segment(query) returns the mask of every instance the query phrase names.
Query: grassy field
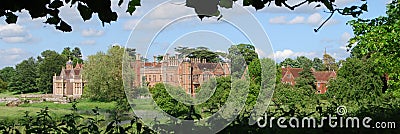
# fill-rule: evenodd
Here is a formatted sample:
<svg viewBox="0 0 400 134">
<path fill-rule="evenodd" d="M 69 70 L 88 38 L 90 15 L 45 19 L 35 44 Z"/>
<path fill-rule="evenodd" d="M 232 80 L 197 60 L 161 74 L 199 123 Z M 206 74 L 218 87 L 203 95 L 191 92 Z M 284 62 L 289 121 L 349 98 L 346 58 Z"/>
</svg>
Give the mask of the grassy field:
<svg viewBox="0 0 400 134">
<path fill-rule="evenodd" d="M 30 115 L 36 114 L 42 109 L 46 107 L 48 107 L 50 112 L 50 115 L 56 119 L 61 117 L 72 112 L 72 103 L 62 104 L 58 104 L 51 102 L 36 103 L 30 104 L 21 104 L 20 106 L 16 107 L 9 107 L 5 106 L 6 103 L 2 102 L 4 103 L 0 103 L 0 119 L 9 119 L 16 120 L 21 118 L 25 115 L 25 111 L 29 111 Z M 91 116 L 92 112 L 91 112 L 96 106 L 99 107 L 101 112 L 104 113 L 107 111 L 114 109 L 115 105 L 115 102 L 92 102 L 83 100 L 83 101 L 77 103 L 76 107 L 77 105 L 78 112 L 87 117 Z"/>
</svg>

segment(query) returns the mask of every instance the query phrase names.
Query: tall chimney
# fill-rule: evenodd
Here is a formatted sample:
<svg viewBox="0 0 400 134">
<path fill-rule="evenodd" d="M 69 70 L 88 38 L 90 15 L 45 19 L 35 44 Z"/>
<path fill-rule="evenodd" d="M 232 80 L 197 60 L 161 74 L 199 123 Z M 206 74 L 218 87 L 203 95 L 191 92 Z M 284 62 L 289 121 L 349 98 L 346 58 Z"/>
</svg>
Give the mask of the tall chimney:
<svg viewBox="0 0 400 134">
<path fill-rule="evenodd" d="M 136 56 L 136 60 L 141 60 L 141 57 L 139 53 L 137 53 Z"/>
</svg>

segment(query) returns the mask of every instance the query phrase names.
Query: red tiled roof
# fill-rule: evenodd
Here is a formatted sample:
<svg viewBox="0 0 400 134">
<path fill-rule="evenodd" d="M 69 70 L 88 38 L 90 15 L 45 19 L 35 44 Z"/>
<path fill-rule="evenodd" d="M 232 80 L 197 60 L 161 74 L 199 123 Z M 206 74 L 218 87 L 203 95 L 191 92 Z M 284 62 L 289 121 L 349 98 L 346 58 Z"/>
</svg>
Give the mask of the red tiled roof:
<svg viewBox="0 0 400 134">
<path fill-rule="evenodd" d="M 293 68 L 287 67 L 289 68 L 282 68 L 282 76 L 283 76 L 289 71 L 293 76 L 295 78 L 299 77 L 301 75 L 299 73 L 304 70 L 301 68 Z"/>
<path fill-rule="evenodd" d="M 336 73 L 333 71 L 315 71 L 317 72 L 313 72 L 314 76 L 315 77 L 317 81 L 329 81 L 330 78 L 334 78 L 336 77 Z"/>
</svg>

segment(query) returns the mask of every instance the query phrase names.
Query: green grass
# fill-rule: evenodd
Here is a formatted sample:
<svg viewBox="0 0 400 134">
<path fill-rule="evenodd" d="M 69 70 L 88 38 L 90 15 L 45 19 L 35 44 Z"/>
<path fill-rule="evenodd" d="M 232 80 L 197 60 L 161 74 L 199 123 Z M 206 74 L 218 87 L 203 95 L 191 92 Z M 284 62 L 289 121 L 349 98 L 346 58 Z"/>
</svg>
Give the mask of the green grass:
<svg viewBox="0 0 400 134">
<path fill-rule="evenodd" d="M 24 114 L 25 116 L 25 111 L 29 111 L 30 115 L 36 114 L 43 108 L 27 107 L 12 107 L 0 106 L 0 119 L 4 119 L 17 120 L 23 118 Z M 64 115 L 67 114 L 71 113 L 71 110 L 59 109 L 50 109 L 49 113 L 50 113 L 51 116 L 58 119 Z"/>
<path fill-rule="evenodd" d="M 91 110 L 95 108 L 96 106 L 100 108 L 102 110 L 112 110 L 115 106 L 115 102 L 90 102 L 85 101 L 81 102 L 78 102 L 77 105 L 76 104 L 78 110 Z M 44 102 L 42 103 L 23 104 L 22 104 L 18 107 L 22 107 L 39 108 L 43 108 L 47 107 L 50 109 L 70 110 L 72 109 L 72 103 L 63 104 L 59 104 L 51 102 Z"/>
<path fill-rule="evenodd" d="M 0 98 L 11 97 L 18 97 L 21 95 L 17 94 L 15 93 L 17 92 L 11 92 L 8 91 L 0 93 Z"/>
<path fill-rule="evenodd" d="M 151 99 L 135 99 L 131 101 L 134 105 L 135 104 L 136 105 L 132 108 L 134 109 L 136 109 L 147 110 L 154 109 L 152 105 L 151 104 Z"/>
</svg>

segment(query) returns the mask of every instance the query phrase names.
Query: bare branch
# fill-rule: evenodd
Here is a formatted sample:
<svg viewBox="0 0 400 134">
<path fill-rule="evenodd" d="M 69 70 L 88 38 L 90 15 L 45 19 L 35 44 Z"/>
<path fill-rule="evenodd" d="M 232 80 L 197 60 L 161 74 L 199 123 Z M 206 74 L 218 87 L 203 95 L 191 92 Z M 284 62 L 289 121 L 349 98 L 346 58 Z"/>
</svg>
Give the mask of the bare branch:
<svg viewBox="0 0 400 134">
<path fill-rule="evenodd" d="M 314 32 L 318 32 L 321 27 L 329 20 L 330 20 L 334 13 L 335 13 L 335 9 L 334 11 L 332 11 L 330 16 L 316 29 L 314 29 Z"/>
<path fill-rule="evenodd" d="M 289 5 L 285 2 L 282 3 L 288 8 L 292 10 L 293 10 L 298 7 L 306 3 L 308 1 L 306 0 L 296 5 L 292 6 Z"/>
</svg>

